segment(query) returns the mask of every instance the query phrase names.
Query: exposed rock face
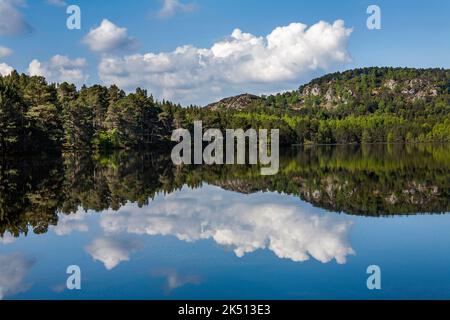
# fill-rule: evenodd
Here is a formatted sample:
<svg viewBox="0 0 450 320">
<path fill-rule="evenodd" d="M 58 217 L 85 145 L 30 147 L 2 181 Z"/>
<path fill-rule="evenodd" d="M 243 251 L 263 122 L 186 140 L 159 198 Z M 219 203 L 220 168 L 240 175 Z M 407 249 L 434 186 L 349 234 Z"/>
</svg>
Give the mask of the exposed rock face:
<svg viewBox="0 0 450 320">
<path fill-rule="evenodd" d="M 244 194 L 250 194 L 255 193 L 261 191 L 261 189 L 260 189 L 254 185 L 249 181 L 247 181 L 244 179 L 226 179 L 224 180 L 220 180 L 214 181 L 214 185 L 221 187 L 222 189 L 237 192 Z"/>
<path fill-rule="evenodd" d="M 343 89 L 339 94 L 336 89 L 336 81 L 333 80 L 320 87 L 320 86 L 316 84 L 309 84 L 305 86 L 299 90 L 299 103 L 295 107 L 296 109 L 300 109 L 306 106 L 309 100 L 314 99 L 318 106 L 328 109 L 332 109 L 339 104 L 347 104 L 349 99 L 355 96 L 351 88 L 347 88 Z"/>
<path fill-rule="evenodd" d="M 306 86 L 302 93 L 303 95 L 310 96 L 317 96 L 321 95 L 321 88 L 317 85 L 313 85 L 311 86 Z"/>
<path fill-rule="evenodd" d="M 321 82 L 320 85 L 316 83 L 311 83 L 301 87 L 299 91 L 299 104 L 294 107 L 297 109 L 308 106 L 308 101 L 314 101 L 314 106 L 321 107 L 328 109 L 332 109 L 341 104 L 347 104 L 352 101 L 358 100 L 364 93 L 356 91 L 354 87 L 347 84 L 342 85 L 335 78 L 325 83 Z M 392 79 L 385 80 L 382 84 L 377 86 L 370 91 L 371 96 L 388 95 L 399 95 L 407 102 L 414 102 L 420 100 L 426 100 L 438 96 L 441 90 L 438 85 L 433 83 L 430 80 L 418 78 L 416 79 L 399 81 Z M 356 88 L 360 89 L 361 84 L 357 84 Z M 319 79 L 312 82 L 321 81 Z"/>
<path fill-rule="evenodd" d="M 264 99 L 255 95 L 247 94 L 243 94 L 237 96 L 226 98 L 214 103 L 207 105 L 206 108 L 212 110 L 225 109 L 242 110 L 256 103 L 263 101 Z"/>
<path fill-rule="evenodd" d="M 391 90 L 394 90 L 397 85 L 397 82 L 394 80 L 391 79 L 386 81 L 385 82 L 383 86 Z"/>
</svg>

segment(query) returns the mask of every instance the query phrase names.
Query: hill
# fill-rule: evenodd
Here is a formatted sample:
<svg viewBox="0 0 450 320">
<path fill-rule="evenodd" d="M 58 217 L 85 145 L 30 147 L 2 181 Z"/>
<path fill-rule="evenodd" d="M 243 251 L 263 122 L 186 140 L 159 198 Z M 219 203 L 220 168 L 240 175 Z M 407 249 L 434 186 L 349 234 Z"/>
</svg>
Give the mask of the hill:
<svg viewBox="0 0 450 320">
<path fill-rule="evenodd" d="M 450 70 L 441 69 L 384 68 L 373 67 L 345 71 L 326 75 L 301 86 L 296 90 L 279 94 L 259 97 L 247 94 L 224 99 L 199 110 L 187 110 L 189 118 L 195 117 L 203 119 L 205 125 L 223 128 L 247 127 L 274 128 L 280 129 L 282 144 L 306 144 L 402 142 L 413 142 L 450 141 Z"/>
<path fill-rule="evenodd" d="M 354 108 L 365 106 L 372 112 L 386 107 L 386 111 L 392 109 L 390 104 L 415 106 L 414 105 L 435 103 L 439 106 L 448 103 L 450 90 L 450 70 L 440 69 L 387 68 L 374 68 L 357 69 L 329 74 L 313 80 L 294 91 L 268 96 L 258 96 L 247 94 L 226 98 L 206 106 L 207 109 L 216 110 L 224 109 L 243 110 L 256 107 L 265 108 L 288 108 L 294 110 L 299 110 L 311 108 L 331 110 Z M 358 110 L 354 110 L 356 114 Z"/>
<path fill-rule="evenodd" d="M 228 109 L 239 110 L 243 110 L 247 107 L 253 105 L 257 105 L 263 102 L 264 99 L 255 95 L 249 94 L 245 93 L 247 94 L 243 94 L 223 99 L 217 102 L 209 104 L 205 108 L 212 110 L 219 110 L 223 108 Z"/>
</svg>

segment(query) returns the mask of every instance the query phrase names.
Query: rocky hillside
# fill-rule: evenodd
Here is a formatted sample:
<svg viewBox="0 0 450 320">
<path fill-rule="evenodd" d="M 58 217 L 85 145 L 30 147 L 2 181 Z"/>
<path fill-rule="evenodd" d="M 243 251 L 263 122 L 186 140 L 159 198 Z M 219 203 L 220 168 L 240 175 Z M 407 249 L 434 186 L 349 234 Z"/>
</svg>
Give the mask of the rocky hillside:
<svg viewBox="0 0 450 320">
<path fill-rule="evenodd" d="M 385 107 L 389 113 L 389 106 L 394 104 L 411 105 L 424 104 L 442 101 L 443 104 L 448 103 L 450 90 L 450 70 L 440 69 L 383 68 L 365 68 L 330 74 L 314 80 L 307 84 L 303 85 L 297 90 L 276 95 L 259 97 L 247 94 L 224 99 L 216 103 L 210 104 L 207 108 L 217 110 L 221 108 L 239 110 L 257 106 L 262 107 L 288 108 L 292 110 L 299 110 L 309 108 L 316 108 L 330 110 L 338 108 L 357 108 L 363 106 L 373 110 Z"/>
<path fill-rule="evenodd" d="M 228 109 L 237 110 L 242 110 L 248 107 L 253 105 L 257 105 L 264 102 L 264 99 L 255 95 L 247 94 L 242 94 L 237 96 L 226 98 L 214 103 L 207 105 L 206 108 L 212 110 Z"/>
<path fill-rule="evenodd" d="M 298 101 L 292 107 L 298 109 L 310 106 L 319 106 L 329 109 L 335 108 L 341 105 L 371 103 L 378 100 L 388 101 L 395 100 L 411 104 L 418 102 L 430 102 L 434 100 L 439 96 L 448 95 L 450 87 L 450 71 L 441 69 L 417 69 L 385 68 L 367 68 L 347 71 L 342 73 L 335 73 L 314 80 L 307 84 L 300 87 L 298 93 Z"/>
</svg>

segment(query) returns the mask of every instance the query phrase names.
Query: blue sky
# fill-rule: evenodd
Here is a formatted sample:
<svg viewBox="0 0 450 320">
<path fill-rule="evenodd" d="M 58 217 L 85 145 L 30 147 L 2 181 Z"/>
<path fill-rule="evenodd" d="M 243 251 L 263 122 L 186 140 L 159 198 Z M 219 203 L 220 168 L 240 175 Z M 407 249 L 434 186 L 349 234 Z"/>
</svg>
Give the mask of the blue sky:
<svg viewBox="0 0 450 320">
<path fill-rule="evenodd" d="M 249 92 L 260 94 L 293 89 L 315 77 L 332 71 L 367 66 L 449 67 L 450 41 L 450 2 L 443 0 L 419 1 L 323 1 L 191 0 L 75 1 L 19 0 L 0 0 L 0 47 L 7 48 L 13 53 L 0 55 L 0 63 L 26 73 L 35 59 L 34 72 L 48 77 L 50 82 L 72 79 L 77 84 L 116 83 L 131 92 L 138 84 L 161 98 L 167 98 L 181 102 L 203 104 L 228 95 Z M 212 59 L 210 50 L 214 44 L 226 42 L 229 46 L 235 39 L 231 35 L 236 28 L 255 37 L 265 37 L 278 27 L 301 23 L 310 27 L 320 21 L 328 22 L 324 32 L 335 31 L 336 45 L 314 50 L 309 48 L 323 38 L 325 33 L 317 35 L 306 44 L 305 55 L 301 51 L 291 55 L 293 47 L 285 44 L 296 40 L 296 48 L 303 43 L 298 38 L 299 33 L 286 30 L 280 37 L 286 40 L 277 51 L 271 51 L 265 47 L 253 47 L 250 58 L 245 55 L 245 46 L 235 58 Z M 371 3 L 381 7 L 382 30 L 369 30 L 366 26 L 367 8 Z M 66 7 L 71 4 L 79 5 L 81 12 L 81 30 L 66 29 Z M 102 47 L 94 47 L 102 42 L 102 32 L 87 40 L 89 32 L 100 27 L 104 18 L 112 25 L 111 40 Z M 194 50 L 173 55 L 177 47 L 191 45 Z M 253 41 L 241 36 L 239 44 L 244 46 Z M 19 26 L 11 10 L 22 16 Z M 343 20 L 344 25 L 340 28 L 333 25 L 336 20 Z M 4 24 L 22 29 L 11 32 Z M 162 11 L 165 1 L 169 3 L 169 9 Z M 136 55 L 132 63 L 125 58 Z M 207 59 L 206 66 L 196 60 Z M 68 58 L 51 60 L 56 55 Z M 145 57 L 150 52 L 158 57 Z M 341 34 L 352 28 L 351 34 Z M 208 50 L 203 58 L 202 49 Z"/>
</svg>

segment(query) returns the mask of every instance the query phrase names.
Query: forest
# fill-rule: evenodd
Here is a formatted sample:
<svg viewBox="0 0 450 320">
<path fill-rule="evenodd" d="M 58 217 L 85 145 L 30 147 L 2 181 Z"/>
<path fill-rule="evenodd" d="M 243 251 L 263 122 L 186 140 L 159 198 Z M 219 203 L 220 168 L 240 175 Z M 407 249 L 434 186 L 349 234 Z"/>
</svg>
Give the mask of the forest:
<svg viewBox="0 0 450 320">
<path fill-rule="evenodd" d="M 185 106 L 164 100 L 160 102 L 145 90 L 138 88 L 132 93 L 128 93 L 114 85 L 108 87 L 97 85 L 77 89 L 75 85 L 67 83 L 47 83 L 43 77 L 31 76 L 14 72 L 0 79 L 0 148 L 3 153 L 25 153 L 37 151 L 58 152 L 65 150 L 90 150 L 137 149 L 160 147 L 169 145 L 171 134 L 177 128 L 192 128 L 194 120 L 202 120 L 204 128 L 235 129 L 259 128 L 280 130 L 280 143 L 284 145 L 301 144 L 359 144 L 384 142 L 401 143 L 430 142 L 450 142 L 450 70 L 438 69 L 377 68 L 365 68 L 330 74 L 314 80 L 296 90 L 269 96 L 261 96 L 241 105 L 231 107 L 218 103 L 214 108 L 195 106 Z"/>
</svg>

